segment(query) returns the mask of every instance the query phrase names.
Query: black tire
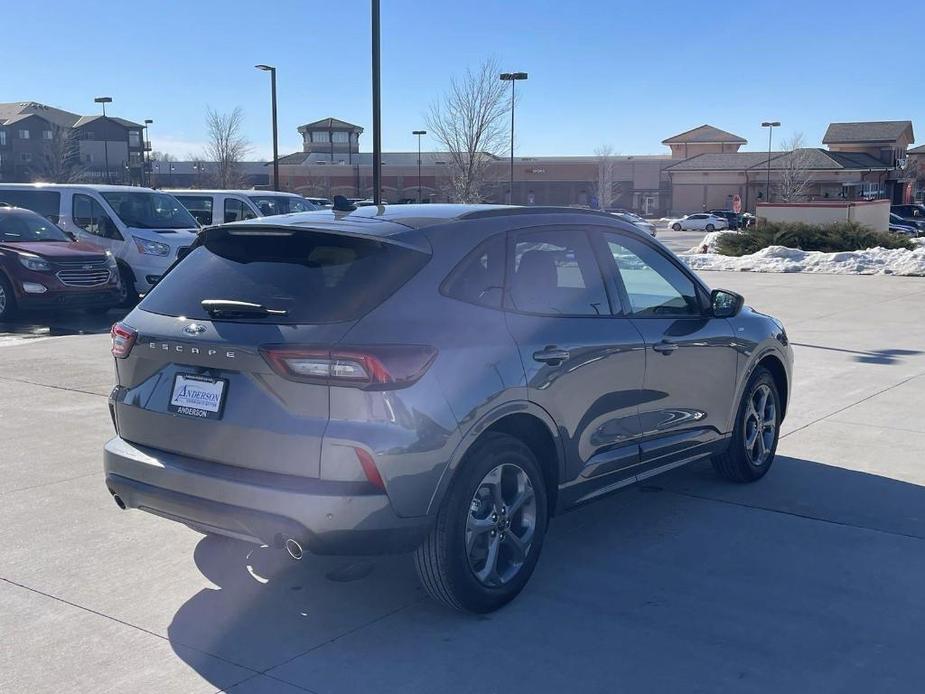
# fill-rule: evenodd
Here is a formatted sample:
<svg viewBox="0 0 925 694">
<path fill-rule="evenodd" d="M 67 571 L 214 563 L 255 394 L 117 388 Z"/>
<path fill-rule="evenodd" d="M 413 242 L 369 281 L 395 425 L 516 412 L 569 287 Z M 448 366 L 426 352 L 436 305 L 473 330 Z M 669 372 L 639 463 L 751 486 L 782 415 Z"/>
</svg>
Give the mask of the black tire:
<svg viewBox="0 0 925 694">
<path fill-rule="evenodd" d="M 774 461 L 780 433 L 781 411 L 780 397 L 774 380 L 768 369 L 758 366 L 751 376 L 746 387 L 736 415 L 736 424 L 729 447 L 726 451 L 713 457 L 712 462 L 715 470 L 722 477 L 733 482 L 744 483 L 757 481 L 767 473 Z M 759 447 L 763 446 L 768 456 L 759 463 L 754 460 L 754 448 L 749 449 L 746 436 L 751 432 L 750 423 L 751 417 L 749 405 L 760 391 L 766 388 L 773 405 L 773 437 L 770 443 L 755 441 Z M 758 436 L 763 437 L 765 432 L 759 432 Z"/>
<path fill-rule="evenodd" d="M 489 433 L 476 443 L 466 455 L 441 507 L 430 535 L 415 552 L 415 564 L 422 585 L 432 598 L 454 609 L 479 613 L 491 612 L 501 607 L 518 595 L 532 574 L 540 553 L 548 520 L 547 500 L 544 477 L 532 451 L 520 440 L 507 434 Z M 478 503 L 476 495 L 484 490 L 483 484 L 489 475 L 502 465 L 511 474 L 519 475 L 515 468 L 525 473 L 532 486 L 533 531 L 523 561 L 507 581 L 499 585 L 487 585 L 477 577 L 466 548 L 468 522 L 471 514 L 475 517 Z M 505 533 L 498 532 L 498 556 L 510 550 L 510 545 L 504 545 Z M 516 520 L 521 512 L 520 522 L 524 522 L 523 511 L 517 511 L 510 518 Z M 494 542 L 496 530 L 490 530 L 491 538 L 486 537 L 486 542 Z M 509 532 L 516 537 L 513 529 L 517 520 L 508 525 Z"/>
<path fill-rule="evenodd" d="M 711 232 L 715 230 L 715 226 L 712 224 L 707 224 L 705 228 L 707 230 L 705 231 Z"/>
<path fill-rule="evenodd" d="M 674 223 L 671 228 L 675 231 L 680 231 L 683 229 L 682 228 L 681 224 L 677 223 Z"/>
<path fill-rule="evenodd" d="M 16 299 L 11 286 L 9 282 L 4 275 L 0 273 L 0 301 L 0 322 L 7 321 L 13 319 L 17 311 Z"/>
<path fill-rule="evenodd" d="M 120 263 L 119 269 L 122 293 L 117 306 L 121 308 L 133 308 L 139 301 L 139 296 L 135 286 L 132 272 L 128 267 Z"/>
</svg>

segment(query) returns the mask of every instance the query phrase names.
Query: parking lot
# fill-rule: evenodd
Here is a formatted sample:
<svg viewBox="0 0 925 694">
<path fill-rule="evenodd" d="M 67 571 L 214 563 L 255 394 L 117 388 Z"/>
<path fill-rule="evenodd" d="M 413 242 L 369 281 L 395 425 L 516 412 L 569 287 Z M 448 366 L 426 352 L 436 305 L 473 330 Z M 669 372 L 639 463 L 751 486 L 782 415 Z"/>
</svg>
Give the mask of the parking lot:
<svg viewBox="0 0 925 694">
<path fill-rule="evenodd" d="M 289 559 L 280 551 L 211 538 L 143 513 L 118 511 L 103 483 L 100 448 L 113 431 L 105 401 L 113 380 L 107 328 L 119 316 L 35 316 L 27 323 L 0 326 L 0 564 L 0 692 L 502 692 L 911 692 L 925 689 L 925 669 L 921 657 L 925 563 L 925 423 L 918 413 L 925 407 L 925 278 L 705 273 L 708 284 L 742 292 L 750 305 L 782 318 L 796 350 L 795 383 L 774 470 L 756 485 L 736 486 L 716 480 L 708 463 L 675 471 L 554 520 L 536 573 L 518 600 L 495 614 L 475 617 L 449 612 L 424 598 L 409 557 Z M 677 232 L 664 231 L 662 240 L 686 243 Z"/>
</svg>

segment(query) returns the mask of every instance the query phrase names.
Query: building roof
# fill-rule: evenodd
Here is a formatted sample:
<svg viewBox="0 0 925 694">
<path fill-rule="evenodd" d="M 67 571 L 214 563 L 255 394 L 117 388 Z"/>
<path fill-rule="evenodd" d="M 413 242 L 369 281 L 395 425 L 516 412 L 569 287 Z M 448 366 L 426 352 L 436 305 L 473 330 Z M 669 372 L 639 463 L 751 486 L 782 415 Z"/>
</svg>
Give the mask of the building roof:
<svg viewBox="0 0 925 694">
<path fill-rule="evenodd" d="M 341 129 L 353 130 L 359 133 L 363 133 L 363 128 L 359 126 L 332 117 L 328 117 L 320 120 L 303 125 L 298 127 L 298 132 L 302 133 L 308 130 Z"/>
<path fill-rule="evenodd" d="M 892 143 L 899 139 L 908 129 L 911 137 L 912 123 L 908 120 L 900 121 L 883 121 L 830 123 L 822 141 L 825 144 L 872 143 Z"/>
<path fill-rule="evenodd" d="M 920 146 L 913 148 L 907 150 L 907 155 L 920 155 L 925 154 L 925 145 L 920 145 Z"/>
<path fill-rule="evenodd" d="M 791 152 L 770 152 L 770 168 L 775 171 L 790 166 L 790 157 L 799 156 L 805 157 L 805 162 L 800 165 L 813 171 L 864 170 L 888 170 L 892 167 L 873 156 L 863 153 L 832 152 L 819 148 L 804 148 Z M 768 152 L 730 152 L 728 153 L 706 153 L 686 159 L 665 169 L 671 171 L 741 171 L 766 168 L 768 164 Z"/>
<path fill-rule="evenodd" d="M 0 124 L 10 124 L 9 121 L 22 120 L 16 116 L 36 115 L 53 124 L 63 127 L 71 127 L 81 116 L 36 102 L 25 101 L 23 102 L 14 102 L 0 103 Z"/>
<path fill-rule="evenodd" d="M 747 140 L 738 136 L 710 125 L 706 124 L 663 140 L 662 143 L 667 145 L 689 143 L 730 143 L 747 144 Z"/>
<path fill-rule="evenodd" d="M 320 151 L 311 153 L 299 152 L 283 156 L 279 158 L 280 165 L 300 166 L 332 166 L 341 165 L 350 166 L 354 165 L 367 166 L 372 166 L 372 153 L 368 152 L 339 153 L 335 152 L 332 162 L 330 152 Z M 383 152 L 382 157 L 382 163 L 384 167 L 392 166 L 417 167 L 418 153 L 414 152 Z M 421 152 L 422 166 L 430 166 L 448 163 L 450 155 L 446 152 L 433 151 L 429 152 Z"/>
<path fill-rule="evenodd" d="M 143 125 L 124 119 L 110 116 L 94 115 L 92 116 L 81 116 L 73 125 L 73 127 L 78 128 L 101 119 L 104 118 L 117 124 L 127 128 L 143 128 Z"/>
</svg>

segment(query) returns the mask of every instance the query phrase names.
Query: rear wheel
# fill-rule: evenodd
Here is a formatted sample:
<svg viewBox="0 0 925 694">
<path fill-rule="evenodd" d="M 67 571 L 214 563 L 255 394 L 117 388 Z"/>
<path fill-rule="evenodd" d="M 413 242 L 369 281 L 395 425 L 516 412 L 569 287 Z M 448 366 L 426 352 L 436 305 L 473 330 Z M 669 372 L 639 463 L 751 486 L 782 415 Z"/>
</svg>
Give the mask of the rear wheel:
<svg viewBox="0 0 925 694">
<path fill-rule="evenodd" d="M 731 443 L 727 451 L 713 458 L 714 469 L 724 478 L 737 482 L 750 482 L 758 480 L 766 474 L 773 462 L 778 444 L 781 413 L 780 398 L 774 379 L 766 369 L 758 367 L 751 376 L 741 402 Z"/>
<path fill-rule="evenodd" d="M 672 229 L 675 231 L 681 231 L 682 229 L 682 227 L 680 223 L 676 223 L 672 225 Z"/>
<path fill-rule="evenodd" d="M 518 439 L 505 434 L 491 433 L 475 444 L 462 463 L 462 467 L 445 499 L 430 535 L 416 551 L 415 563 L 422 584 L 432 598 L 452 608 L 480 613 L 496 610 L 514 598 L 522 589 L 534 570 L 542 545 L 548 519 L 547 501 L 544 478 L 533 452 Z"/>
<path fill-rule="evenodd" d="M 706 231 L 711 232 L 715 230 L 715 226 L 712 224 L 707 224 L 705 228 L 706 228 Z"/>
<path fill-rule="evenodd" d="M 2 273 L 0 273 L 0 322 L 11 320 L 14 316 L 16 312 L 16 301 L 10 283 Z"/>
</svg>

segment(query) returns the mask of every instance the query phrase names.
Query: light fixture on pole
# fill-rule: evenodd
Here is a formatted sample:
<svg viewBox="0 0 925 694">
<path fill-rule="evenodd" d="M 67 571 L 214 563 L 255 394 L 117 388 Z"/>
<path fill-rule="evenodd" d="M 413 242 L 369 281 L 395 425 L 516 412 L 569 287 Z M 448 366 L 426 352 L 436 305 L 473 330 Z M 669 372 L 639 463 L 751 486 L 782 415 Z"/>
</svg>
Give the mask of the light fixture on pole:
<svg viewBox="0 0 925 694">
<path fill-rule="evenodd" d="M 274 190 L 279 191 L 278 136 L 277 113 L 276 71 L 276 67 L 263 64 L 259 64 L 254 67 L 260 70 L 270 72 L 271 80 L 272 122 L 273 146 L 273 170 Z"/>
<path fill-rule="evenodd" d="M 150 160 L 149 153 L 150 149 L 149 130 L 149 126 L 155 122 L 151 119 L 145 119 L 143 128 L 144 132 L 143 154 L 144 172 L 145 172 L 144 179 L 144 185 L 150 186 L 151 182 Z"/>
<path fill-rule="evenodd" d="M 514 118 L 515 96 L 515 82 L 519 80 L 526 80 L 529 75 L 525 72 L 508 72 L 500 74 L 501 81 L 510 81 L 512 90 L 511 95 L 511 133 L 510 138 L 511 142 L 510 153 L 510 167 L 509 202 L 513 203 L 514 165 Z"/>
<path fill-rule="evenodd" d="M 111 183 L 111 178 L 108 153 L 108 141 L 104 127 L 103 135 L 104 141 L 104 146 L 107 183 Z M 106 118 L 106 104 L 112 102 L 112 97 L 96 97 L 93 102 L 101 104 L 102 108 L 102 116 Z"/>
<path fill-rule="evenodd" d="M 782 124 L 777 121 L 764 121 L 760 126 L 769 128 L 768 160 L 767 161 L 767 178 L 765 196 L 765 203 L 770 202 L 770 197 L 769 193 L 770 189 L 771 161 L 772 134 L 774 127 L 778 127 Z"/>
<path fill-rule="evenodd" d="M 411 132 L 418 137 L 418 157 L 417 161 L 418 167 L 418 203 L 422 203 L 422 193 L 421 170 L 422 163 L 421 156 L 421 136 L 427 134 L 427 131 L 423 130 L 416 130 Z"/>
</svg>

